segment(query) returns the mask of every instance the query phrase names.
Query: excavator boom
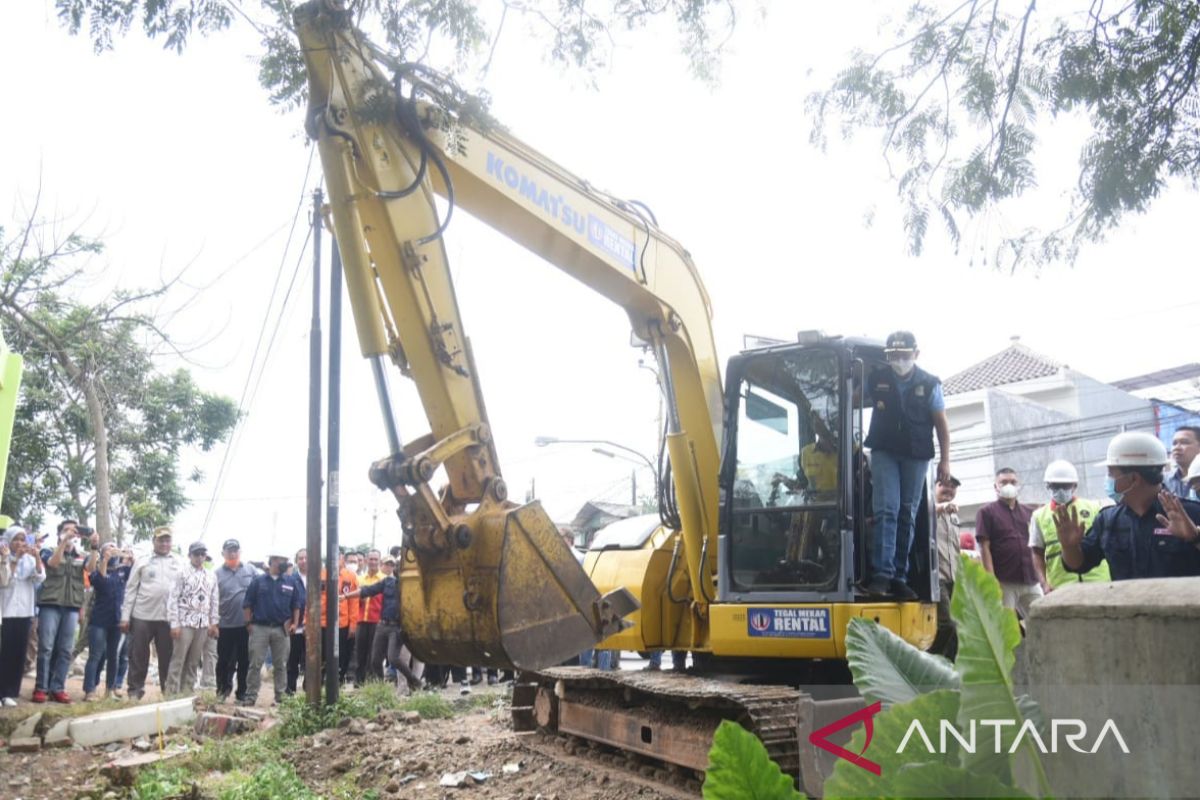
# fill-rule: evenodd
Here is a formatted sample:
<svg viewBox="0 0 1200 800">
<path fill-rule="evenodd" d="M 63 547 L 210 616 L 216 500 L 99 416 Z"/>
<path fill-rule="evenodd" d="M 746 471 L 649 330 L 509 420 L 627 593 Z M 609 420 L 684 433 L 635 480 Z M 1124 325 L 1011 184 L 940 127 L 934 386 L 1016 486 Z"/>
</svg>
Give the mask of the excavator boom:
<svg viewBox="0 0 1200 800">
<path fill-rule="evenodd" d="M 459 312 L 442 236 L 454 207 L 462 207 L 625 308 L 637 335 L 652 345 L 662 368 L 670 424 L 668 437 L 688 578 L 697 591 L 693 612 L 700 617 L 715 585 L 718 452 L 723 402 L 709 301 L 690 258 L 680 245 L 659 232 L 647 210 L 610 198 L 502 131 L 447 79 L 419 65 L 397 63 L 371 45 L 329 0 L 317 0 L 298 8 L 295 17 L 309 79 L 308 132 L 318 145 L 328 189 L 330 217 L 338 242 L 362 354 L 373 360 L 393 452 L 371 468 L 371 481 L 397 495 L 405 536 L 402 621 L 414 654 L 433 663 L 538 668 L 560 662 L 620 630 L 638 602 L 623 588 L 600 597 L 538 502 L 519 507 L 508 501 L 469 344 Z M 383 376 L 386 361 L 415 381 L 431 431 L 404 444 L 391 414 Z M 437 492 L 429 485 L 439 466 L 444 468 L 448 485 Z M 435 193 L 446 197 L 450 210 L 439 218 Z"/>
</svg>

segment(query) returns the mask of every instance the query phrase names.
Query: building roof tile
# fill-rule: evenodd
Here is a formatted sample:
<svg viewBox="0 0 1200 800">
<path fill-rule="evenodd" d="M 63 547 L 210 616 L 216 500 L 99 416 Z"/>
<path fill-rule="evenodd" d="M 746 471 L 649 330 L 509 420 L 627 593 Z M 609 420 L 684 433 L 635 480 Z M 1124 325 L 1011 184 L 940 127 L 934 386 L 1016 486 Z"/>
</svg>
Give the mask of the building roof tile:
<svg viewBox="0 0 1200 800">
<path fill-rule="evenodd" d="M 951 376 L 943 382 L 943 390 L 946 395 L 958 394 L 980 389 L 989 388 L 1057 374 L 1068 366 L 1033 351 L 1019 342 L 1015 342 L 1006 349 L 978 363 Z"/>
</svg>

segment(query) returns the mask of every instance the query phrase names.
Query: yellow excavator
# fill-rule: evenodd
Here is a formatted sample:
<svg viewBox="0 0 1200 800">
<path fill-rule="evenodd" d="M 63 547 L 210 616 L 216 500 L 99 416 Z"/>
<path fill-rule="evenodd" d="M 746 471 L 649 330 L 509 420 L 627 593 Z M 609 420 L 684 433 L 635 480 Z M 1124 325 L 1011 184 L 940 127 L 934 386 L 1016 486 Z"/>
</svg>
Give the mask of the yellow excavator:
<svg viewBox="0 0 1200 800">
<path fill-rule="evenodd" d="M 804 333 L 795 341 L 748 350 L 729 360 L 724 388 L 711 326 L 712 305 L 687 250 L 661 232 L 647 207 L 608 195 L 511 136 L 453 82 L 420 64 L 400 62 L 366 39 L 337 0 L 314 0 L 294 12 L 310 88 L 307 133 L 317 142 L 361 351 L 372 362 L 391 452 L 371 467 L 370 480 L 397 497 L 404 536 L 402 623 L 412 652 L 426 663 L 515 667 L 523 671 L 513 697 L 515 728 L 551 732 L 686 783 L 703 774 L 713 730 L 722 718 L 738 720 L 761 738 L 774 758 L 813 792 L 830 764 L 805 745 L 804 731 L 855 706 L 846 663 L 845 635 L 850 618 L 867 616 L 919 647 L 929 647 L 936 629 L 937 572 L 931 509 L 922 504 L 908 576 L 918 602 L 873 601 L 858 587 L 866 578 L 870 473 L 860 445 L 867 415 L 859 387 L 885 360 L 880 342 Z M 539 503 L 511 503 L 499 466 L 471 347 L 459 314 L 443 239 L 454 211 L 460 207 L 625 309 L 635 335 L 657 359 L 665 409 L 657 516 L 628 519 L 599 532 L 582 568 Z M 556 667 L 592 646 L 626 650 L 691 652 L 689 675 Z M 392 415 L 386 376 L 390 364 L 415 382 L 431 431 L 404 443 Z"/>
</svg>

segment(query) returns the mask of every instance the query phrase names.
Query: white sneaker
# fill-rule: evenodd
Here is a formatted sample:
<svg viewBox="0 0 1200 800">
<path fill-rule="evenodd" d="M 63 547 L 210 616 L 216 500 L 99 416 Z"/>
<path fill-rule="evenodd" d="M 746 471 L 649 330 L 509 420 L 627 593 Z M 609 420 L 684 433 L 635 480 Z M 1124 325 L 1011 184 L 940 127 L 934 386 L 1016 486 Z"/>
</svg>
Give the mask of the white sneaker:
<svg viewBox="0 0 1200 800">
<path fill-rule="evenodd" d="M 1 701 L 4 707 L 15 707 L 19 704 L 17 702 L 14 698 L 6 697 Z"/>
<path fill-rule="evenodd" d="M 469 695 L 471 692 L 470 686 L 468 681 L 465 680 L 460 683 L 460 695 Z"/>
</svg>

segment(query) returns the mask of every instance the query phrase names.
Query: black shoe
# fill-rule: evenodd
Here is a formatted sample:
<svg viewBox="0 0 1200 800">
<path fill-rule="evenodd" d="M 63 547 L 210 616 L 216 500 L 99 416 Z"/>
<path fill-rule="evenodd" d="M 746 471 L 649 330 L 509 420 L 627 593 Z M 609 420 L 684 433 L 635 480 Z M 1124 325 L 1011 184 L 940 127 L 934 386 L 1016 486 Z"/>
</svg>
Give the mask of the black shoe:
<svg viewBox="0 0 1200 800">
<path fill-rule="evenodd" d="M 909 587 L 905 581 L 897 579 L 893 579 L 890 583 L 891 594 L 898 600 L 902 602 L 908 602 L 918 600 L 918 595 Z"/>
<path fill-rule="evenodd" d="M 869 581 L 864 587 L 866 594 L 875 597 L 885 597 L 890 595 L 892 590 L 892 583 L 888 578 L 880 576 L 876 576 Z"/>
</svg>

